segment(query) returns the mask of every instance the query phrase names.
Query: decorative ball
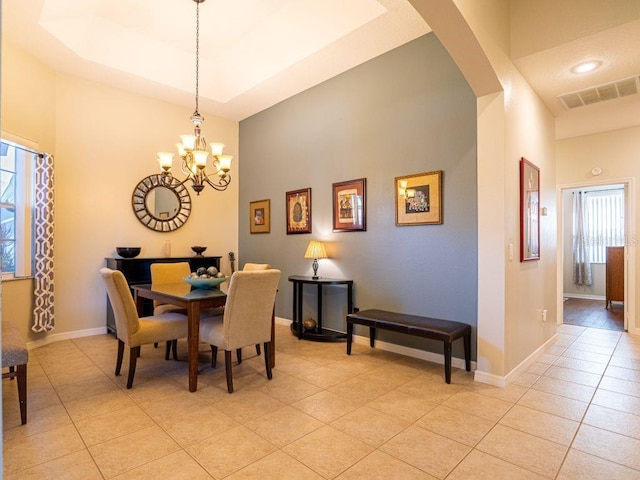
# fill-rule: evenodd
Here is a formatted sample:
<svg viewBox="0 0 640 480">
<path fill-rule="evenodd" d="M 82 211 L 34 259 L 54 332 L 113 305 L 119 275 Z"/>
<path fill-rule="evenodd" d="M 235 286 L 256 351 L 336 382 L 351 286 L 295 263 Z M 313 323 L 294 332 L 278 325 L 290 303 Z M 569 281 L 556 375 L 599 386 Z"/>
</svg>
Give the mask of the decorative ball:
<svg viewBox="0 0 640 480">
<path fill-rule="evenodd" d="M 306 331 L 310 331 L 315 329 L 317 325 L 316 321 L 312 318 L 308 318 L 303 321 L 303 327 Z"/>
</svg>

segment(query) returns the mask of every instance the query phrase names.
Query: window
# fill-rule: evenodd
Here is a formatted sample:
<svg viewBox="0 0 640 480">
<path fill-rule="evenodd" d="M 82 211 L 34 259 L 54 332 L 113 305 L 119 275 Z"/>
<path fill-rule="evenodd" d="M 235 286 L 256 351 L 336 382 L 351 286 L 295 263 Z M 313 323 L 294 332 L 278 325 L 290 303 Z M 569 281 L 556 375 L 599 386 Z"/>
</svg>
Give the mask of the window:
<svg viewBox="0 0 640 480">
<path fill-rule="evenodd" d="M 591 263 L 606 263 L 606 246 L 623 246 L 625 242 L 624 189 L 615 189 L 586 192 L 586 202 L 585 209 L 587 236 L 590 246 L 589 250 Z"/>
<path fill-rule="evenodd" d="M 10 277 L 28 276 L 32 274 L 31 261 L 31 242 L 32 236 L 31 213 L 33 202 L 33 171 L 34 153 L 29 142 L 18 143 L 8 139 L 7 135 L 3 133 L 0 143 L 0 265 L 3 278 Z"/>
</svg>

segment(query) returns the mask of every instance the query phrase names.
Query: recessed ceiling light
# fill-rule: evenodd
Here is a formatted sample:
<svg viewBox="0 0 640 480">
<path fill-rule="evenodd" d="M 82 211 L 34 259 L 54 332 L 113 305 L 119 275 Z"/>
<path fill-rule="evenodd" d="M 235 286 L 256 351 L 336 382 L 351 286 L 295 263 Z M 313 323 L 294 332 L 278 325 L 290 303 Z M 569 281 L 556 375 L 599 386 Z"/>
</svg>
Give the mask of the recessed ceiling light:
<svg viewBox="0 0 640 480">
<path fill-rule="evenodd" d="M 580 63 L 576 65 L 571 68 L 571 72 L 576 73 L 585 73 L 590 72 L 598 68 L 602 65 L 602 62 L 598 60 L 591 60 Z"/>
</svg>

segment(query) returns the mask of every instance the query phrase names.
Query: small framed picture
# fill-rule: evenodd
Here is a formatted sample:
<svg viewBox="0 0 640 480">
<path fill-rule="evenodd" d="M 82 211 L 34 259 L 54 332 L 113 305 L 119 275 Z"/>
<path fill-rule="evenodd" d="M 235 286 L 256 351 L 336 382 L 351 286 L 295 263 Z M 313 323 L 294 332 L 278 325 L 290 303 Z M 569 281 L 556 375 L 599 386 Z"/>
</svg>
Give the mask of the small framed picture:
<svg viewBox="0 0 640 480">
<path fill-rule="evenodd" d="M 270 233 L 270 199 L 256 201 L 250 202 L 250 211 L 249 215 L 250 229 L 250 234 L 265 233 Z"/>
<path fill-rule="evenodd" d="M 443 224 L 442 206 L 442 170 L 397 177 L 395 179 L 396 219 L 396 226 L 402 226 L 436 224 Z"/>
<path fill-rule="evenodd" d="M 333 232 L 366 231 L 366 179 L 362 178 L 333 184 Z"/>
<path fill-rule="evenodd" d="M 312 229 L 311 224 L 311 188 L 304 189 L 286 192 L 286 220 L 287 234 L 292 234 L 311 233 Z"/>
</svg>

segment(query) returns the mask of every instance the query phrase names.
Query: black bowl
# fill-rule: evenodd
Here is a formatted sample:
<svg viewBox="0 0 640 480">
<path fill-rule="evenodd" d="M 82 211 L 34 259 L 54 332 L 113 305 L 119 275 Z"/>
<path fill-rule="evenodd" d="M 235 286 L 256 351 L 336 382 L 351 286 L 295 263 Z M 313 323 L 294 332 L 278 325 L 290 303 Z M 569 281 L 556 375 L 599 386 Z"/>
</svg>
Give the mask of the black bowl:
<svg viewBox="0 0 640 480">
<path fill-rule="evenodd" d="M 139 255 L 141 251 L 141 247 L 116 247 L 116 250 L 119 256 L 123 258 L 134 258 Z"/>
<path fill-rule="evenodd" d="M 202 253 L 208 248 L 205 246 L 192 246 L 191 249 L 195 252 L 197 256 L 202 256 Z"/>
</svg>

